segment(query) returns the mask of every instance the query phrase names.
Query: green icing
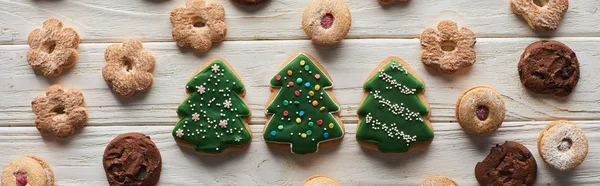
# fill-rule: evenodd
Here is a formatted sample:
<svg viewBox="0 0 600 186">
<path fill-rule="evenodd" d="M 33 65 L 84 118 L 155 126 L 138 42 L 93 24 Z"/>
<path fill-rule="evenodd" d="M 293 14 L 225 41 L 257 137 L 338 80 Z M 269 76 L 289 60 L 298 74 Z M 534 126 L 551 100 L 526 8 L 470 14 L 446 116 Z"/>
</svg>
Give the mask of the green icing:
<svg viewBox="0 0 600 186">
<path fill-rule="evenodd" d="M 325 90 L 334 85 L 323 71 L 308 57 L 304 54 L 299 54 L 277 73 L 270 82 L 272 87 L 280 87 L 279 91 L 274 99 L 268 105 L 266 109 L 267 114 L 273 114 L 271 118 L 267 123 L 264 135 L 265 140 L 274 143 L 287 143 L 291 144 L 291 152 L 300 154 L 315 153 L 318 149 L 318 144 L 324 141 L 341 138 L 344 132 L 331 113 L 339 111 L 339 107 Z M 314 100 L 318 101 L 317 106 L 313 106 Z M 292 74 L 288 76 L 288 70 L 291 70 Z M 301 61 L 304 61 L 304 65 L 301 65 Z M 287 110 L 287 116 L 283 115 Z M 313 96 L 309 95 L 312 90 Z M 316 85 L 320 87 L 317 91 Z M 297 90 L 299 95 L 295 96 Z M 310 85 L 307 88 L 307 81 Z M 291 81 L 293 85 L 289 86 Z M 301 79 L 300 83 L 296 82 Z"/>
<path fill-rule="evenodd" d="M 369 90 L 369 95 L 365 98 L 357 113 L 363 117 L 356 134 L 357 140 L 369 142 L 377 144 L 379 152 L 405 152 L 409 150 L 411 144 L 421 141 L 430 141 L 433 137 L 433 132 L 425 122 L 421 115 L 429 112 L 426 106 L 422 103 L 417 94 L 424 90 L 424 85 L 420 82 L 395 60 L 392 60 L 374 76 L 364 84 L 364 89 Z"/>
<path fill-rule="evenodd" d="M 188 98 L 178 107 L 177 112 L 181 117 L 180 121 L 176 125 L 172 133 L 174 137 L 193 144 L 195 151 L 210 154 L 221 153 L 229 147 L 245 144 L 251 142 L 251 135 L 244 124 L 243 117 L 250 117 L 250 111 L 246 104 L 238 94 L 243 92 L 245 88 L 232 69 L 231 69 L 221 60 L 215 60 L 197 74 L 187 83 L 186 88 L 190 94 Z"/>
</svg>

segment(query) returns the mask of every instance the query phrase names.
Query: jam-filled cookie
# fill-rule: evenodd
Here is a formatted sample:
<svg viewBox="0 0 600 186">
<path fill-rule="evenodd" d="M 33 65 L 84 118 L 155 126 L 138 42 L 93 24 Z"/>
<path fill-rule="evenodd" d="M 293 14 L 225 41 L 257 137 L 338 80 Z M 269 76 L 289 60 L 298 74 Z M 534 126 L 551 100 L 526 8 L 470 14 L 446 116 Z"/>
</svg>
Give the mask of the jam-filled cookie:
<svg viewBox="0 0 600 186">
<path fill-rule="evenodd" d="M 478 134 L 476 135 L 487 134 L 496 131 L 501 125 L 505 117 L 505 105 L 502 96 L 497 91 L 490 87 L 486 86 L 475 86 L 465 91 L 458 99 L 456 105 L 456 117 L 458 122 L 464 130 L 471 134 Z"/>
<path fill-rule="evenodd" d="M 322 175 L 315 175 L 313 176 L 312 176 L 303 181 L 304 182 L 300 185 L 303 186 L 339 186 L 340 184 L 334 179 L 328 176 Z"/>
<path fill-rule="evenodd" d="M 11 160 L 2 172 L 2 176 L 1 180 L 2 186 L 54 186 L 54 174 L 51 168 L 48 163 L 44 160 L 38 157 L 34 156 L 24 156 Z"/>
<path fill-rule="evenodd" d="M 569 4 L 568 0 L 511 0 L 510 4 L 512 12 L 523 17 L 527 22 L 532 29 L 538 30 L 551 31 L 556 29 L 562 21 L 562 17 L 566 12 L 568 8 Z"/>
<path fill-rule="evenodd" d="M 518 66 L 518 71 L 521 82 L 524 86 L 532 92 L 542 94 L 552 94 L 558 96 L 565 96 L 569 95 L 577 84 L 580 76 L 580 69 L 578 60 L 576 54 L 569 47 L 562 43 L 557 41 L 539 41 L 531 44 L 526 48 L 520 59 Z"/>
<path fill-rule="evenodd" d="M 538 150 L 540 155 L 545 162 L 553 168 L 563 171 L 574 169 L 584 161 L 588 152 L 588 141 L 583 131 L 576 125 L 568 121 L 560 120 L 551 123 L 544 128 L 538 138 Z"/>
<path fill-rule="evenodd" d="M 349 10 L 345 3 L 341 0 L 312 0 L 305 9 L 302 18 L 302 27 L 309 38 L 311 38 L 314 43 L 321 45 L 332 45 L 338 43 L 346 36 L 350 29 L 351 25 L 351 15 Z"/>
<path fill-rule="evenodd" d="M 475 168 L 475 176 L 480 185 L 525 185 L 529 186 L 535 183 L 537 175 L 537 165 L 534 157 L 528 149 L 520 143 L 511 141 L 508 141 L 501 145 L 497 145 L 491 149 L 489 154 L 482 162 L 478 162 Z"/>
<path fill-rule="evenodd" d="M 435 176 L 428 178 L 421 183 L 420 186 L 456 186 L 460 185 L 450 178 L 445 176 Z"/>
</svg>

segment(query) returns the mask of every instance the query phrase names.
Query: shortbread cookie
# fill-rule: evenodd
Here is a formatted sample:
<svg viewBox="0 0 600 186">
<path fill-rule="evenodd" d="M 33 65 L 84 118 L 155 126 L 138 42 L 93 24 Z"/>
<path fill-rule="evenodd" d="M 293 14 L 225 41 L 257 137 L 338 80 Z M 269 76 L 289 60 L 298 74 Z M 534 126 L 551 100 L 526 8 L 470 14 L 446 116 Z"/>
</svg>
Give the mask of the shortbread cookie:
<svg viewBox="0 0 600 186">
<path fill-rule="evenodd" d="M 339 43 L 347 34 L 349 32 L 351 25 L 351 15 L 349 10 L 345 3 L 341 0 L 312 0 L 305 9 L 302 18 L 302 27 L 309 38 L 311 38 L 314 43 L 321 45 L 331 45 Z"/>
<path fill-rule="evenodd" d="M 113 44 L 108 47 L 105 52 L 105 58 L 106 62 L 102 70 L 102 74 L 105 81 L 111 86 L 115 93 L 121 96 L 129 96 L 133 95 L 137 92 L 147 91 L 151 87 L 153 80 L 153 76 L 152 71 L 155 64 L 155 58 L 149 51 L 144 49 L 140 40 L 128 40 L 120 44 Z"/>
<path fill-rule="evenodd" d="M 64 138 L 69 137 L 73 134 L 75 129 L 81 128 L 86 124 L 88 117 L 86 109 L 84 107 L 84 97 L 82 93 L 79 89 L 72 88 L 67 91 L 60 85 L 52 85 L 47 90 L 45 95 L 41 95 L 35 98 L 31 103 L 33 112 L 36 116 L 35 120 L 36 128 L 44 135 L 49 135 Z"/>
<path fill-rule="evenodd" d="M 2 176 L 1 180 L 2 186 L 54 186 L 54 174 L 51 168 L 48 163 L 44 160 L 38 157 L 34 156 L 24 156 L 11 160 L 2 172 Z"/>
<path fill-rule="evenodd" d="M 356 138 L 363 147 L 385 153 L 397 153 L 406 152 L 412 149 L 427 146 L 432 140 L 434 136 L 432 125 L 429 120 L 430 116 L 430 109 L 424 95 L 425 90 L 425 86 L 422 80 L 408 64 L 398 57 L 390 57 L 381 63 L 369 76 L 363 86 L 365 94 L 357 112 L 360 121 L 357 129 Z"/>
<path fill-rule="evenodd" d="M 479 135 L 492 133 L 500 127 L 505 117 L 505 105 L 501 94 L 492 88 L 487 86 L 474 86 L 463 93 L 458 99 L 456 105 L 456 118 L 461 127 L 468 133 Z"/>
<path fill-rule="evenodd" d="M 77 48 L 80 41 L 79 36 L 75 30 L 71 28 L 63 28 L 63 23 L 57 19 L 48 19 L 43 23 L 43 27 L 33 30 L 28 37 L 28 41 L 30 48 L 29 52 L 27 54 L 27 60 L 30 66 L 35 69 L 40 69 L 40 70 L 44 76 L 56 76 L 60 75 L 63 69 L 74 66 L 77 60 L 78 56 Z"/>
<path fill-rule="evenodd" d="M 322 175 L 313 175 L 302 182 L 301 186 L 339 186 L 340 184 L 334 179 L 328 176 Z"/>
<path fill-rule="evenodd" d="M 331 91 L 333 83 L 329 75 L 319 63 L 311 56 L 305 53 L 300 53 L 292 56 L 276 74 L 270 81 L 271 91 L 271 95 L 266 105 L 267 122 L 264 129 L 264 139 L 272 146 L 276 146 L 283 149 L 291 149 L 292 153 L 302 154 L 315 153 L 321 148 L 338 144 L 344 136 L 344 130 L 342 122 L 339 117 L 340 106 Z"/>
<path fill-rule="evenodd" d="M 379 3 L 383 5 L 393 4 L 396 3 L 401 2 L 405 2 L 409 0 L 378 0 Z"/>
<path fill-rule="evenodd" d="M 452 74 L 459 70 L 472 66 L 476 61 L 476 53 L 474 47 L 476 40 L 475 34 L 470 29 L 463 27 L 459 28 L 456 23 L 448 20 L 444 20 L 439 23 L 436 28 L 428 28 L 420 35 L 420 42 L 423 49 L 421 55 L 421 60 L 424 65 L 428 67 L 434 68 L 445 74 Z"/>
<path fill-rule="evenodd" d="M 518 70 L 521 82 L 526 88 L 532 92 L 542 94 L 552 94 L 558 96 L 565 96 L 569 95 L 577 84 L 580 76 L 580 69 L 578 60 L 576 54 L 569 47 L 562 43 L 557 41 L 539 41 L 531 44 L 526 48 L 520 59 L 518 66 Z"/>
<path fill-rule="evenodd" d="M 584 161 L 588 152 L 588 141 L 583 131 L 575 124 L 564 120 L 559 120 L 551 123 L 543 129 L 538 138 L 538 152 L 544 161 L 553 168 L 563 171 L 574 169 Z"/>
<path fill-rule="evenodd" d="M 173 129 L 172 134 L 178 144 L 183 146 L 192 148 L 198 153 L 208 155 L 224 155 L 231 151 L 237 151 L 245 149 L 249 146 L 252 136 L 248 123 L 250 119 L 251 112 L 243 98 L 245 94 L 245 87 L 240 78 L 230 65 L 224 59 L 214 58 L 207 62 L 191 77 L 186 86 L 186 89 L 189 95 L 179 106 L 177 110 L 180 120 Z"/>
<path fill-rule="evenodd" d="M 435 176 L 428 178 L 419 185 L 421 186 L 456 186 L 460 185 L 450 178 L 445 176 Z"/>
<path fill-rule="evenodd" d="M 568 8 L 569 4 L 568 0 L 511 0 L 510 3 L 512 12 L 518 15 L 520 15 L 526 20 L 530 27 L 536 30 L 551 31 L 555 30 L 559 26 L 562 21 L 562 17 L 566 12 Z"/>
<path fill-rule="evenodd" d="M 251 5 L 263 3 L 269 0 L 232 0 L 235 2 L 242 4 L 249 4 Z"/>
<path fill-rule="evenodd" d="M 111 141 L 107 146 L 103 155 L 103 164 L 109 185 L 114 186 L 127 186 L 131 185 L 146 186 L 151 186 L 156 185 L 160 177 L 162 162 L 160 152 L 150 137 L 140 133 L 126 133 L 118 136 Z"/>
<path fill-rule="evenodd" d="M 490 150 L 490 153 L 482 162 L 478 162 L 475 168 L 475 175 L 480 185 L 527 185 L 529 186 L 534 184 L 537 176 L 537 165 L 534 157 L 528 149 L 520 143 L 511 141 L 507 141 L 502 145 L 497 145 Z"/>
<path fill-rule="evenodd" d="M 173 9 L 170 15 L 170 20 L 173 26 L 172 35 L 174 39 L 179 47 L 190 47 L 199 52 L 205 52 L 209 50 L 213 43 L 223 41 L 226 36 L 227 31 L 227 27 L 224 22 L 225 12 L 224 8 L 221 4 L 213 2 L 207 2 L 204 0 L 187 0 L 185 5 L 179 6 Z"/>
</svg>

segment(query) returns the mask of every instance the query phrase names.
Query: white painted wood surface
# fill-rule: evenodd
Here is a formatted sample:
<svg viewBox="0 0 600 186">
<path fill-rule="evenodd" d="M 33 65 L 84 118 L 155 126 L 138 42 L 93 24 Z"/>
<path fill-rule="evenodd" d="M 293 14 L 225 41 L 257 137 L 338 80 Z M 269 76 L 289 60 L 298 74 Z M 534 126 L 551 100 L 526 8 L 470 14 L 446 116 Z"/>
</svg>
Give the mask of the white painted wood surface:
<svg viewBox="0 0 600 186">
<path fill-rule="evenodd" d="M 58 185 L 107 185 L 101 163 L 101 156 L 107 143 L 117 135 L 126 132 L 142 132 L 151 136 L 161 151 L 164 161 L 159 185 L 296 185 L 312 174 L 327 174 L 337 179 L 344 185 L 417 185 L 428 176 L 443 175 L 451 177 L 463 185 L 477 185 L 473 172 L 475 164 L 483 159 L 493 145 L 508 140 L 522 142 L 535 154 L 539 169 L 537 185 L 597 185 L 600 181 L 600 145 L 600 99 L 597 95 L 600 90 L 600 40 L 600 0 L 573 0 L 561 28 L 553 33 L 534 33 L 520 18 L 510 13 L 508 0 L 475 1 L 471 0 L 421 0 L 382 8 L 373 0 L 346 0 L 353 16 L 353 26 L 346 40 L 336 47 L 315 46 L 308 41 L 300 28 L 301 14 L 308 0 L 274 0 L 266 5 L 250 8 L 221 0 L 227 12 L 228 36 L 225 42 L 215 45 L 208 53 L 200 54 L 187 49 L 179 49 L 172 41 L 168 16 L 172 8 L 183 0 L 102 0 L 0 0 L 0 150 L 0 166 L 19 156 L 32 154 L 46 158 L 55 170 Z M 265 120 L 263 109 L 269 95 L 268 82 L 281 64 L 292 54 L 303 50 L 313 55 L 323 64 L 334 80 L 334 94 L 342 105 L 341 117 L 345 124 L 347 134 L 342 144 L 314 155 L 303 156 L 268 148 L 261 136 Z M 362 96 L 362 83 L 373 68 L 389 55 L 399 56 L 409 63 L 425 81 L 427 88 L 426 96 L 432 107 L 432 119 L 436 137 L 428 149 L 407 154 L 388 156 L 361 149 L 354 139 L 357 118 L 355 113 Z M 199 156 L 176 145 L 169 133 L 178 120 L 175 109 L 186 96 L 184 85 L 195 70 L 211 57 L 221 57 L 229 61 L 248 87 L 246 99 L 252 110 L 253 143 L 248 150 L 219 158 Z M 523 49 L 540 35 L 551 36 L 568 45 L 576 52 L 581 64 L 581 79 L 573 93 L 565 99 L 528 93 L 520 84 L 516 66 Z M 433 70 L 425 69 L 418 58 L 421 50 L 417 36 L 427 27 L 433 27 L 441 19 L 450 19 L 470 28 L 477 34 L 477 63 L 470 69 L 451 76 L 443 76 Z M 142 39 L 146 48 L 153 52 L 157 60 L 154 83 L 151 91 L 129 98 L 121 98 L 112 93 L 101 77 L 104 50 L 110 43 L 119 42 L 128 38 Z M 30 101 L 54 83 L 81 89 L 84 93 L 90 118 L 87 126 L 68 140 L 42 138 L 33 125 Z M 29 32 L 51 17 L 60 18 L 67 26 L 76 28 L 82 37 L 77 65 L 56 78 L 46 78 L 32 71 L 25 60 L 28 47 L 26 40 Z M 554 119 L 569 119 L 580 125 L 590 141 L 590 151 L 584 163 L 574 171 L 565 173 L 553 171 L 545 165 L 537 153 L 535 142 L 540 130 Z M 485 137 L 475 137 L 465 134 L 455 121 L 454 108 L 457 97 L 467 88 L 483 84 L 492 86 L 503 95 L 507 108 L 506 122 L 495 134 Z"/>
</svg>

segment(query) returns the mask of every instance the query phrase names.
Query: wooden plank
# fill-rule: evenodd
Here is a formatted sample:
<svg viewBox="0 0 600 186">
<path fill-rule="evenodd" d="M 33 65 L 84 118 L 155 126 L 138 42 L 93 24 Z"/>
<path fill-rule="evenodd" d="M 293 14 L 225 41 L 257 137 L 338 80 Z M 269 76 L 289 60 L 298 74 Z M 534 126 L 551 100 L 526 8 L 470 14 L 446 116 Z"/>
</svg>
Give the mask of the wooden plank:
<svg viewBox="0 0 600 186">
<path fill-rule="evenodd" d="M 249 148 L 245 151 L 233 153 L 226 157 L 206 157 L 196 155 L 193 151 L 180 148 L 170 136 L 171 126 L 136 126 L 86 127 L 76 134 L 68 141 L 60 141 L 50 138 L 42 138 L 34 127 L 3 127 L 0 131 L 0 150 L 0 165 L 4 166 L 12 159 L 24 155 L 37 155 L 47 160 L 55 172 L 56 183 L 60 185 L 106 185 L 106 180 L 102 166 L 102 154 L 108 142 L 121 133 L 130 132 L 141 132 L 150 136 L 157 145 L 163 158 L 163 168 L 159 185 L 180 185 L 184 183 L 191 185 L 299 185 L 302 180 L 313 174 L 325 174 L 337 179 L 343 185 L 416 185 L 429 176 L 444 175 L 454 179 L 462 185 L 477 185 L 473 171 L 477 162 L 484 159 L 493 145 L 508 140 L 521 142 L 533 153 L 538 165 L 537 185 L 591 185 L 597 183 L 597 176 L 600 172 L 600 164 L 594 163 L 600 160 L 600 144 L 592 142 L 600 140 L 600 121 L 578 121 L 577 124 L 585 131 L 590 143 L 588 156 L 584 162 L 573 171 L 563 173 L 553 170 L 545 164 L 537 152 L 536 139 L 540 131 L 548 122 L 506 122 L 494 135 L 483 137 L 468 136 L 457 124 L 434 124 L 436 137 L 427 150 L 416 151 L 401 155 L 385 155 L 362 149 L 355 140 L 356 125 L 346 125 L 346 135 L 340 146 L 320 151 L 317 155 L 294 155 L 287 151 L 272 149 L 267 146 L 262 137 L 262 126 L 252 126 L 254 138 Z"/>
<path fill-rule="evenodd" d="M 108 44 L 84 44 L 79 48 L 80 58 L 76 66 L 56 78 L 46 78 L 40 74 L 35 74 L 24 58 L 29 47 L 25 45 L 0 45 L 0 83 L 0 109 L 0 126 L 15 125 L 32 125 L 34 116 L 31 110 L 30 102 L 38 95 L 43 94 L 46 88 L 53 83 L 58 83 L 68 87 L 77 87 L 83 91 L 90 118 L 87 125 L 172 125 L 178 121 L 175 109 L 186 96 L 184 85 L 195 70 L 211 57 L 222 57 L 230 62 L 247 86 L 246 99 L 252 111 L 253 116 L 251 124 L 264 125 L 264 106 L 269 95 L 268 83 L 280 66 L 295 51 L 307 51 L 323 64 L 334 80 L 334 94 L 341 103 L 341 117 L 344 123 L 357 124 L 356 110 L 363 95 L 362 83 L 374 67 L 390 55 L 398 55 L 410 64 L 424 80 L 427 87 L 426 96 L 432 108 L 432 122 L 455 122 L 455 102 L 459 95 L 468 88 L 475 85 L 488 85 L 495 88 L 503 95 L 507 110 L 506 121 L 550 120 L 561 118 L 576 120 L 598 120 L 600 109 L 597 93 L 600 89 L 600 74 L 595 72 L 600 66 L 600 50 L 600 38 L 555 38 L 570 46 L 576 52 L 581 64 L 581 80 L 570 97 L 562 98 L 533 94 L 527 91 L 520 83 L 517 71 L 518 60 L 525 47 L 536 39 L 513 38 L 515 39 L 479 39 L 477 44 L 478 62 L 470 69 L 451 76 L 442 76 L 437 71 L 425 69 L 419 58 L 421 50 L 418 39 L 372 39 L 350 40 L 337 48 L 314 47 L 309 41 L 246 41 L 226 42 L 218 46 L 209 54 L 197 54 L 190 51 L 178 49 L 174 43 L 145 43 L 145 47 L 154 53 L 157 59 L 154 84 L 150 91 L 130 98 L 122 98 L 114 94 L 103 80 L 101 70 L 104 63 L 103 53 Z"/>
<path fill-rule="evenodd" d="M 347 38 L 416 38 L 426 27 L 434 27 L 440 20 L 449 19 L 471 29 L 480 37 L 518 37 L 543 35 L 548 36 L 577 36 L 581 37 L 600 36 L 600 13 L 598 9 L 600 1 L 592 0 L 570 1 L 570 8 L 558 30 L 551 33 L 534 33 L 520 17 L 511 13 L 508 0 L 484 1 L 462 0 L 447 1 L 429 0 L 412 1 L 403 4 L 383 7 L 374 0 L 345 0 L 353 16 L 352 28 Z M 77 28 L 82 38 L 82 42 L 113 42 L 128 38 L 139 38 L 145 41 L 172 41 L 169 15 L 172 8 L 178 4 L 183 4 L 184 0 L 168 1 L 76 0 L 49 1 L 13 0 L 0 0 L 0 44 L 26 44 L 28 34 L 35 28 L 41 26 L 43 21 L 51 17 L 63 20 L 67 26 Z M 303 10 L 309 0 L 277 1 L 258 7 L 250 7 L 237 5 L 228 0 L 212 0 L 223 4 L 226 10 L 226 22 L 228 26 L 228 40 L 298 39 L 307 39 L 301 28 L 301 18 Z"/>
</svg>

